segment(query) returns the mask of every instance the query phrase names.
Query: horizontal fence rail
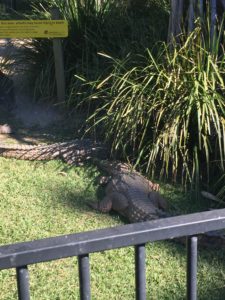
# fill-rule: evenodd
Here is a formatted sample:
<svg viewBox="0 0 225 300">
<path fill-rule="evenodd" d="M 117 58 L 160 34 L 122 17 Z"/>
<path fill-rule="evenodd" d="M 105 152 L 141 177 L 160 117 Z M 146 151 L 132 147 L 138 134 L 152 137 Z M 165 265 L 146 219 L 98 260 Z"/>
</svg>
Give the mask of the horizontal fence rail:
<svg viewBox="0 0 225 300">
<path fill-rule="evenodd" d="M 80 299 L 91 299 L 90 282 L 89 255 L 90 253 L 130 246 L 135 246 L 135 253 L 136 299 L 141 300 L 146 300 L 146 294 L 145 255 L 145 244 L 148 242 L 170 239 L 186 236 L 188 237 L 187 250 L 187 299 L 197 299 L 197 288 L 196 284 L 197 270 L 197 239 L 196 235 L 225 228 L 225 209 L 217 210 L 161 219 L 145 222 L 92 231 L 49 238 L 38 240 L 7 245 L 0 247 L 0 270 L 12 268 L 16 268 L 17 272 L 18 291 L 19 299 L 24 300 L 30 299 L 29 292 L 29 282 L 28 265 L 74 256 L 78 256 L 80 287 Z"/>
</svg>

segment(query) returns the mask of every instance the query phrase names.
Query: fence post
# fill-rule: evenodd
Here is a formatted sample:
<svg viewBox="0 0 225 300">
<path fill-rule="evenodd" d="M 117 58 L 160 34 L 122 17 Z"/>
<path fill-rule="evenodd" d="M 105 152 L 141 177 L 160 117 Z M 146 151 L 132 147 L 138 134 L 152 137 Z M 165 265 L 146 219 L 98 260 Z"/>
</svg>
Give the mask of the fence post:
<svg viewBox="0 0 225 300">
<path fill-rule="evenodd" d="M 197 237 L 188 237 L 187 240 L 187 299 L 190 300 L 196 300 L 197 298 Z"/>
<path fill-rule="evenodd" d="M 141 244 L 143 245 L 136 245 L 135 248 L 135 272 L 136 292 L 136 300 L 146 300 L 146 270 L 145 261 L 146 255 L 145 248 L 145 244 Z"/>
<path fill-rule="evenodd" d="M 80 299 L 83 300 L 90 300 L 91 298 L 90 279 L 90 269 L 89 260 L 89 256 L 88 254 L 86 255 L 82 255 L 78 256 L 79 277 L 80 287 Z"/>
<path fill-rule="evenodd" d="M 16 270 L 17 276 L 18 294 L 18 299 L 21 300 L 30 300 L 29 282 L 29 275 L 27 266 L 22 266 L 24 267 L 18 267 Z"/>
</svg>

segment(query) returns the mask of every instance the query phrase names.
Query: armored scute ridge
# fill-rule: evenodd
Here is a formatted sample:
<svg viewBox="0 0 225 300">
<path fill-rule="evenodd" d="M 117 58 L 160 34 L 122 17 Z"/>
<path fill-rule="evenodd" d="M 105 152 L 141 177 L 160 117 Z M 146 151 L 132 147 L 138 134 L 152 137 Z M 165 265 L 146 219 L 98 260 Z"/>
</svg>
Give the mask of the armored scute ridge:
<svg viewBox="0 0 225 300">
<path fill-rule="evenodd" d="M 94 157 L 99 157 L 103 158 L 106 152 L 103 146 L 88 139 L 80 140 L 76 139 L 68 142 L 63 142 L 46 145 L 28 145 L 10 144 L 0 143 L 0 156 L 8 158 L 14 158 L 24 160 L 47 160 L 60 159 L 64 161 L 69 164 L 78 164 L 83 162 L 89 160 Z"/>
<path fill-rule="evenodd" d="M 164 211 L 167 207 L 167 201 L 158 193 L 159 185 L 153 183 L 137 172 L 130 169 L 128 165 L 120 163 L 111 163 L 107 161 L 98 162 L 97 164 L 99 168 L 107 172 L 110 176 L 110 177 L 105 190 L 105 197 L 98 203 L 90 203 L 91 207 L 102 212 L 108 212 L 113 209 L 126 218 L 131 222 L 137 222 L 151 220 L 166 216 Z"/>
</svg>

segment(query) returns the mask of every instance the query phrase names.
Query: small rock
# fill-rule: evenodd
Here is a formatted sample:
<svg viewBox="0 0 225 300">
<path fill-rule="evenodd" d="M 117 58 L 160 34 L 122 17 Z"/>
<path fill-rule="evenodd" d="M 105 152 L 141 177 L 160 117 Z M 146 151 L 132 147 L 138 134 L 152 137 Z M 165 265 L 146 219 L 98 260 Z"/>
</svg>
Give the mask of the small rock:
<svg viewBox="0 0 225 300">
<path fill-rule="evenodd" d="M 3 124 L 5 125 L 0 125 L 0 134 L 11 134 L 12 132 L 11 127 L 7 124 Z"/>
</svg>

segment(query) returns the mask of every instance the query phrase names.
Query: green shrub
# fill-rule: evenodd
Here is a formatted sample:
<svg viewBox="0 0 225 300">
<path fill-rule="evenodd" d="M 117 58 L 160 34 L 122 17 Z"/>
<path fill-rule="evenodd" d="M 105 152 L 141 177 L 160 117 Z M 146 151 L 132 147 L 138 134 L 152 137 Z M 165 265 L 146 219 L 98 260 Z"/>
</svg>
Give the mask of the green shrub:
<svg viewBox="0 0 225 300">
<path fill-rule="evenodd" d="M 67 1 L 68 5 L 63 1 L 59 0 L 43 1 L 32 0 L 33 8 L 29 15 L 23 15 L 27 18 L 50 18 L 50 7 L 54 6 L 58 7 L 63 18 L 67 20 L 69 24 L 69 37 L 63 40 L 63 44 L 65 55 L 65 64 L 68 99 L 70 107 L 76 105 L 79 99 L 83 99 L 83 92 L 85 95 L 91 91 L 83 90 L 82 83 L 76 77 L 83 77 L 90 81 L 97 79 L 111 69 L 111 65 L 105 60 L 98 56 L 98 52 L 103 51 L 108 54 L 121 59 L 129 53 L 144 53 L 145 49 L 152 46 L 157 40 L 165 40 L 167 35 L 166 29 L 168 20 L 168 7 L 166 3 L 153 0 L 148 0 L 147 9 L 140 11 L 129 9 L 124 5 L 116 0 L 105 0 L 101 1 L 95 0 L 73 0 Z M 34 76 L 30 76 L 32 86 L 35 81 L 35 89 L 37 98 L 40 97 L 51 96 L 54 91 L 54 70 L 50 67 L 54 65 L 52 54 L 52 47 L 50 42 L 36 39 L 25 45 L 26 50 L 24 54 L 20 54 L 20 60 L 24 60 Z"/>
<path fill-rule="evenodd" d="M 88 120 L 93 124 L 103 126 L 106 139 L 112 141 L 113 149 L 121 151 L 130 159 L 134 159 L 136 163 L 144 163 L 147 173 L 170 177 L 174 182 L 178 179 L 183 183 L 192 182 L 198 187 L 199 181 L 207 183 L 212 175 L 212 163 L 216 161 L 216 165 L 224 171 L 225 147 L 225 103 L 224 99 L 225 93 L 225 53 L 223 48 L 220 55 L 210 51 L 203 37 L 201 28 L 197 27 L 193 33 L 182 43 L 172 48 L 164 43 L 159 48 L 158 54 L 154 55 L 148 50 L 146 56 L 141 59 L 137 57 L 137 64 L 133 56 L 128 57 L 124 60 L 113 60 L 115 65 L 114 71 L 106 78 L 99 82 L 94 82 L 95 93 L 88 99 L 89 103 L 97 102 L 97 108 Z"/>
</svg>

